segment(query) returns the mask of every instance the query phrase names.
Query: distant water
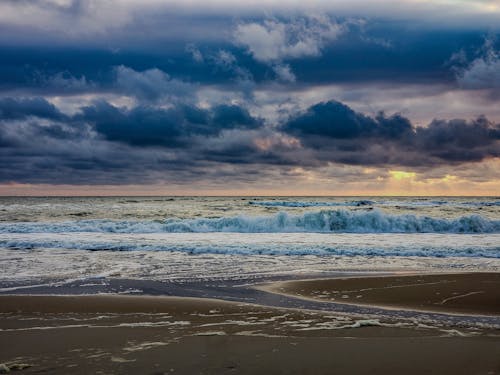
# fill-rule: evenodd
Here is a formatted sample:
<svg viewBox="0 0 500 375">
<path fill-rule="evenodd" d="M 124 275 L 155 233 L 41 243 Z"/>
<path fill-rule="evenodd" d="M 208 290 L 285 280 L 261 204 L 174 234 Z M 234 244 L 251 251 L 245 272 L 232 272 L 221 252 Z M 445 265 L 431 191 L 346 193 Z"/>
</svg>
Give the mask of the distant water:
<svg viewBox="0 0 500 375">
<path fill-rule="evenodd" d="M 143 278 L 159 280 L 226 279 L 242 279 L 280 275 L 317 275 L 339 270 L 500 270 L 500 197 L 453 198 L 391 197 L 326 198 L 322 197 L 184 197 L 12 198 L 2 197 L 0 201 L 0 282 L 38 282 L 99 277 Z"/>
</svg>

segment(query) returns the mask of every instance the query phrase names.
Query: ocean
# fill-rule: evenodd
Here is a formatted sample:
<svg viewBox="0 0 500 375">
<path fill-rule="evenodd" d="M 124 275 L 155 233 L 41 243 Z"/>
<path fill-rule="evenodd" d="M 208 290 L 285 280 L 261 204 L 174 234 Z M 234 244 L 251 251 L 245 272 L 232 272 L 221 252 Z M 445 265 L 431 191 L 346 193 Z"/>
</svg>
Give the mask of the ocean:
<svg viewBox="0 0 500 375">
<path fill-rule="evenodd" d="M 0 205 L 0 291 L 9 292 L 39 285 L 62 285 L 77 280 L 82 285 L 97 280 L 127 279 L 173 282 L 232 281 L 253 283 L 263 280 L 327 276 L 337 272 L 361 272 L 372 271 L 389 272 L 500 271 L 500 197 L 1 197 Z"/>
</svg>

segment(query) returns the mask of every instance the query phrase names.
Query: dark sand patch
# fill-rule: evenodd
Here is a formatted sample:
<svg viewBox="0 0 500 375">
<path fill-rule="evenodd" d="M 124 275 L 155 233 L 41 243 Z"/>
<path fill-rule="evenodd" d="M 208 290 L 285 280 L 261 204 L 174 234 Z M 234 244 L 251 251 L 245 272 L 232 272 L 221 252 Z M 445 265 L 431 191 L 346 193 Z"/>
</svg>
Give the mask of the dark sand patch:
<svg viewBox="0 0 500 375">
<path fill-rule="evenodd" d="M 496 315 L 500 315 L 500 273 L 476 273 L 460 274 L 442 274 L 347 278 L 282 282 L 264 286 L 263 289 L 273 292 L 325 301 L 333 301 L 339 303 L 346 303 L 432 311 L 454 313 Z"/>
</svg>

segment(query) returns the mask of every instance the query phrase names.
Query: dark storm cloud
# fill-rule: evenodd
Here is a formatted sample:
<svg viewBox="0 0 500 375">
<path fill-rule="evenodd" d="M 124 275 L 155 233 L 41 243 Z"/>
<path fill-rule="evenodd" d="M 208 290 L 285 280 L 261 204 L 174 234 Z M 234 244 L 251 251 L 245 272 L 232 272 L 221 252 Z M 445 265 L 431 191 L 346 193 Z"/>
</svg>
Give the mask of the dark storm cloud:
<svg viewBox="0 0 500 375">
<path fill-rule="evenodd" d="M 242 165 L 262 173 L 272 166 L 314 168 L 338 162 L 352 165 L 442 167 L 499 156 L 499 125 L 480 117 L 475 120 L 436 120 L 425 127 L 418 127 L 401 114 L 366 116 L 339 102 L 321 102 L 296 115 L 290 115 L 308 105 L 334 96 L 350 103 L 411 112 L 416 96 L 427 97 L 429 92 L 452 92 L 459 88 L 467 90 L 488 90 L 498 93 L 499 53 L 498 43 L 483 51 L 485 28 L 475 15 L 466 24 L 429 22 L 435 12 L 424 12 L 427 17 L 395 17 L 387 6 L 374 18 L 364 18 L 351 12 L 336 13 L 326 6 L 320 16 L 307 12 L 263 12 L 255 7 L 240 11 L 208 10 L 202 5 L 185 9 L 180 1 L 173 7 L 154 1 L 137 2 L 66 0 L 0 0 L 0 181 L 64 183 L 133 183 L 169 178 L 188 181 L 196 176 Z M 381 86 L 397 89 L 411 87 L 419 94 L 390 106 Z M 370 95 L 363 97 L 359 88 L 367 89 Z M 379 93 L 379 102 L 370 94 Z"/>
<path fill-rule="evenodd" d="M 291 61 L 290 64 L 299 81 L 322 84 L 335 82 L 339 83 L 354 82 L 387 81 L 402 83 L 453 83 L 455 79 L 454 72 L 446 63 L 454 53 L 461 49 L 472 51 L 482 44 L 483 32 L 473 30 L 442 30 L 428 29 L 424 27 L 413 30 L 399 23 L 387 24 L 380 22 L 368 22 L 363 31 L 354 26 L 332 43 L 325 46 L 320 57 Z M 376 42 L 385 40 L 387 44 Z"/>
<path fill-rule="evenodd" d="M 430 4 L 401 3 L 396 9 L 405 9 L 403 18 L 396 17 L 394 9 L 383 2 L 374 7 L 385 12 L 372 10 L 373 4 L 365 4 L 375 16 L 367 18 L 359 5 L 350 6 L 326 2 L 314 11 L 307 11 L 307 7 L 291 11 L 277 3 L 265 2 L 267 9 L 276 9 L 265 13 L 257 6 L 218 6 L 210 10 L 201 2 L 195 6 L 174 2 L 143 1 L 139 2 L 65 0 L 15 1 L 0 1 L 0 91 L 22 90 L 26 93 L 40 95 L 117 92 L 150 100 L 176 96 L 189 96 L 193 85 L 237 85 L 250 98 L 248 91 L 258 89 L 257 85 L 274 81 L 292 85 L 325 85 L 335 83 L 366 83 L 390 80 L 399 84 L 412 83 L 456 84 L 456 71 L 446 64 L 452 55 L 462 50 L 470 54 L 481 46 L 485 32 L 498 33 L 498 27 L 487 28 L 478 20 L 486 20 L 485 13 L 480 17 L 464 4 L 452 14 L 462 13 L 475 21 L 461 24 L 448 23 L 452 16 L 441 22 L 428 22 L 435 14 Z M 497 66 L 497 60 L 473 61 L 459 77 L 462 87 L 482 87 L 491 83 L 486 79 Z M 435 9 L 444 9 L 449 5 L 441 4 Z M 490 16 L 494 18 L 499 15 L 493 12 Z"/>
<path fill-rule="evenodd" d="M 228 18 L 222 29 L 229 31 L 220 35 L 219 39 L 204 43 L 198 39 L 161 42 L 151 45 L 143 44 L 136 46 L 128 44 L 111 48 L 94 45 L 78 48 L 73 45 L 63 46 L 44 45 L 10 46 L 0 42 L 0 90 L 24 89 L 35 90 L 40 94 L 59 93 L 120 91 L 126 94 L 155 99 L 162 95 L 176 92 L 181 95 L 190 89 L 184 83 L 204 85 L 222 84 L 226 85 L 242 79 L 263 83 L 278 79 L 299 85 L 368 82 L 389 80 L 401 83 L 456 83 L 456 73 L 447 62 L 451 56 L 462 49 L 471 54 L 484 43 L 483 30 L 436 30 L 423 27 L 416 30 L 396 22 L 366 22 L 361 30 L 358 24 L 332 23 L 340 29 L 331 39 L 314 34 L 310 37 L 317 45 L 313 48 L 300 47 L 304 44 L 286 44 L 287 36 L 269 45 L 281 53 L 277 54 L 254 47 L 251 54 L 247 44 L 252 43 L 258 46 L 260 35 L 251 36 L 252 29 L 246 29 L 245 45 L 233 40 L 239 24 Z M 487 81 L 475 74 L 463 73 L 463 85 L 474 86 Z M 472 73 L 484 71 L 483 78 L 494 61 L 489 59 L 484 67 L 479 61 L 469 67 Z M 221 65 L 221 50 L 224 56 L 231 56 L 233 60 Z M 284 26 L 294 22 L 283 18 L 279 20 Z M 192 43 L 196 43 L 196 59 L 192 53 Z M 262 24 L 266 19 L 259 19 L 257 24 Z"/>
<path fill-rule="evenodd" d="M 8 97 L 6 98 L 0 98 L 0 119 L 25 119 L 32 116 L 35 117 L 57 120 L 62 120 L 67 117 L 59 111 L 55 106 L 43 98 L 38 97 L 32 98 L 14 98 Z"/>
<path fill-rule="evenodd" d="M 339 102 L 333 101 L 320 103 L 308 108 L 306 112 L 291 119 L 284 127 L 284 131 L 302 137 L 318 137 L 324 140 L 324 137 L 344 139 L 367 137 L 400 138 L 402 135 L 411 133 L 413 129 L 409 120 L 398 114 L 388 117 L 380 114 L 375 118 L 356 112 L 349 107 Z"/>
<path fill-rule="evenodd" d="M 82 108 L 74 115 L 64 115 L 54 106 L 42 98 L 27 98 L 22 100 L 7 98 L 2 101 L 2 108 L 9 108 L 0 119 L 0 180 L 39 183 L 102 183 L 123 184 L 156 181 L 166 178 L 179 182 L 186 181 L 210 172 L 216 176 L 218 170 L 214 166 L 267 163 L 282 164 L 283 157 L 278 154 L 283 148 L 277 143 L 276 152 L 269 150 L 264 152 L 257 147 L 254 139 L 267 137 L 271 132 L 264 130 L 261 120 L 252 116 L 245 108 L 230 104 L 221 105 L 205 108 L 181 104 L 167 109 L 148 105 L 139 105 L 130 109 L 117 107 L 101 100 Z"/>
<path fill-rule="evenodd" d="M 332 101 L 313 105 L 305 112 L 290 119 L 282 128 L 284 132 L 297 137 L 306 147 L 317 150 L 315 157 L 327 161 L 358 165 L 384 165 L 431 166 L 439 164 L 450 164 L 483 160 L 487 158 L 500 156 L 500 124 L 495 124 L 482 117 L 472 121 L 459 119 L 447 121 L 435 120 L 426 127 L 416 127 L 406 118 L 398 114 L 387 116 L 382 113 L 372 117 L 356 112 L 342 103 Z"/>
<path fill-rule="evenodd" d="M 217 126 L 223 129 L 228 129 L 241 127 L 244 128 L 256 128 L 259 126 L 259 122 L 249 114 L 247 110 L 241 107 L 234 105 L 220 105 L 215 107 L 213 111 L 213 115 L 211 121 L 214 127 Z"/>
<path fill-rule="evenodd" d="M 460 119 L 456 119 L 448 121 L 438 120 L 434 120 L 427 128 L 416 128 L 414 142 L 415 148 L 444 160 L 451 162 L 456 162 L 479 161 L 488 157 L 500 157 L 500 124 L 494 124 L 483 117 L 481 117 L 473 121 L 467 121 Z"/>
<path fill-rule="evenodd" d="M 71 47 L 8 47 L 0 45 L 0 92 L 22 92 L 28 94 L 49 95 L 69 95 L 90 93 L 97 94 L 116 93 L 138 97 L 142 100 L 157 100 L 167 97 L 187 98 L 201 85 L 233 85 L 242 80 L 254 80 L 258 82 L 269 80 L 267 68 L 253 61 L 251 57 L 229 45 L 222 42 L 212 46 L 204 46 L 208 57 L 204 63 L 197 63 L 188 52 L 184 50 L 184 44 L 179 44 L 179 51 L 166 51 L 161 48 L 135 50 L 128 48 L 116 50 L 89 48 L 77 50 Z M 220 52 L 224 47 L 236 59 L 232 65 L 221 65 Z"/>
<path fill-rule="evenodd" d="M 86 138 L 91 130 L 89 125 L 75 123 L 73 118 L 64 114 L 55 106 L 42 98 L 35 97 L 33 98 L 0 98 L 0 146 L 7 147 L 11 150 L 22 148 L 26 142 L 43 142 L 43 139 L 49 139 L 54 142 L 63 142 L 66 140 L 72 140 L 79 137 Z M 24 150 L 23 153 L 29 154 L 31 150 Z"/>
<path fill-rule="evenodd" d="M 367 166 L 403 166 L 422 167 L 451 166 L 500 156 L 500 125 L 492 123 L 483 117 L 472 121 L 460 120 L 435 120 L 426 127 L 416 127 L 404 116 L 397 114 L 390 116 L 381 113 L 374 117 L 358 113 L 342 103 L 332 101 L 317 104 L 278 127 L 266 125 L 243 107 L 229 104 L 205 108 L 184 104 L 180 104 L 166 108 L 142 104 L 126 109 L 101 101 L 83 107 L 74 115 L 64 115 L 53 105 L 41 98 L 12 99 L 6 97 L 0 101 L 0 155 L 2 162 L 0 169 L 0 181 L 62 183 L 114 183 L 121 184 L 161 180 L 167 176 L 181 182 L 191 180 L 209 171 L 214 178 L 219 168 L 225 169 L 244 165 L 262 168 L 289 167 L 317 168 L 332 163 Z"/>
<path fill-rule="evenodd" d="M 173 145 L 177 144 L 181 131 L 180 127 L 182 118 L 179 113 L 152 108 L 144 107 L 136 107 L 131 110 L 121 109 L 113 106 L 106 102 L 102 101 L 96 103 L 92 106 L 82 108 L 82 115 L 77 117 L 84 122 L 90 122 L 95 126 L 95 130 L 106 138 L 113 141 L 118 141 L 135 145 Z"/>
<path fill-rule="evenodd" d="M 147 146 L 151 145 L 175 147 L 189 143 L 189 137 L 197 135 L 210 136 L 216 136 L 224 130 L 233 129 L 255 129 L 261 126 L 260 120 L 253 118 L 246 109 L 233 105 L 219 105 L 207 110 L 194 106 L 182 105 L 168 109 L 164 109 L 150 106 L 140 106 L 129 109 L 118 108 L 104 101 L 100 101 L 91 106 L 83 107 L 80 115 L 76 115 L 74 119 L 95 125 L 95 130 L 109 140 L 122 142 L 139 146 Z"/>
</svg>

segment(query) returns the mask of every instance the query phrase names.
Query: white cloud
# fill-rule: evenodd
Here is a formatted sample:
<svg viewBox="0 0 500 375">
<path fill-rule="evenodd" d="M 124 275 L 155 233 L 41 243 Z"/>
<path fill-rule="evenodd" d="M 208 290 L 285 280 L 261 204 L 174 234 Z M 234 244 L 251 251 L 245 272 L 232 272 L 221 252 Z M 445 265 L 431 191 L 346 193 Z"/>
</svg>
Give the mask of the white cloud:
<svg viewBox="0 0 500 375">
<path fill-rule="evenodd" d="M 296 77 L 288 63 L 283 65 L 283 61 L 305 57 L 321 56 L 323 46 L 335 40 L 346 30 L 346 26 L 335 21 L 326 16 L 308 15 L 308 16 L 292 19 L 288 22 L 270 19 L 259 22 L 240 23 L 234 30 L 234 40 L 237 45 L 242 46 L 258 61 L 270 65 L 275 73 L 278 80 L 286 82 L 295 82 Z"/>
<path fill-rule="evenodd" d="M 490 48 L 484 56 L 474 60 L 465 68 L 458 71 L 457 78 L 459 85 L 466 89 L 491 89 L 496 90 L 500 89 L 500 53 L 492 48 Z"/>
<path fill-rule="evenodd" d="M 173 79 L 166 73 L 156 68 L 146 70 L 141 72 L 122 65 L 115 67 L 116 81 L 116 86 L 127 94 L 148 100 L 156 100 L 162 98 L 167 98 L 171 99 L 191 97 L 195 88 L 190 84 L 177 79 Z"/>
<path fill-rule="evenodd" d="M 69 8 L 74 5 L 74 0 L 42 0 L 42 4 L 44 2 L 48 5 L 52 5 L 58 7 L 65 8 Z"/>
<path fill-rule="evenodd" d="M 25 27 L 50 32 L 63 32 L 65 36 L 72 36 L 102 34 L 114 29 L 122 28 L 133 20 L 133 11 L 127 6 L 121 5 L 118 0 L 87 0 L 78 2 L 76 7 L 73 0 L 46 0 L 42 1 L 0 1 L 0 24 Z"/>
<path fill-rule="evenodd" d="M 226 50 L 220 49 L 213 57 L 213 59 L 216 64 L 224 68 L 231 68 L 236 62 L 236 57 L 230 52 Z"/>
<path fill-rule="evenodd" d="M 361 17 L 408 20 L 417 20 L 441 26 L 459 26 L 490 27 L 497 30 L 500 19 L 500 7 L 497 0 L 456 1 L 444 0 L 313 0 L 306 1 L 290 0 L 256 0 L 251 2 L 222 0 L 205 1 L 197 0 L 61 0 L 0 0 L 0 26 L 15 26 L 14 32 L 38 30 L 44 32 L 50 32 L 62 39 L 93 36 L 121 30 L 125 31 L 138 30 L 140 34 L 155 17 L 165 17 L 165 21 L 161 25 L 168 25 L 166 30 L 163 27 L 149 30 L 148 36 L 155 32 L 161 33 L 167 30 L 173 38 L 190 33 L 199 37 L 216 39 L 222 32 L 209 23 L 204 29 L 203 25 L 187 22 L 168 22 L 177 17 L 183 18 L 187 15 L 219 15 L 239 17 L 267 12 L 282 14 L 293 12 L 313 12 L 334 14 L 339 17 Z M 256 23 L 260 30 L 269 33 L 269 26 Z M 172 31 L 177 28 L 179 33 Z"/>
<path fill-rule="evenodd" d="M 496 50 L 496 35 L 490 35 L 485 41 L 483 46 L 476 53 L 480 56 L 468 63 L 466 52 L 462 50 L 452 55 L 449 61 L 453 64 L 452 69 L 455 73 L 457 82 L 461 89 L 466 90 L 475 90 L 474 95 L 481 95 L 487 97 L 491 100 L 497 101 L 500 96 L 500 50 Z"/>
<path fill-rule="evenodd" d="M 257 60 L 266 63 L 274 63 L 289 59 L 321 55 L 321 49 L 327 43 L 336 39 L 345 31 L 345 27 L 325 16 L 310 16 L 302 18 L 294 19 L 287 23 L 276 20 L 266 20 L 262 23 L 256 22 L 238 24 L 234 34 L 235 42 L 239 45 L 244 46 L 253 57 Z"/>
<path fill-rule="evenodd" d="M 296 78 L 289 65 L 287 64 L 279 64 L 281 65 L 277 65 L 273 66 L 273 69 L 279 79 L 284 82 L 295 82 Z"/>
<path fill-rule="evenodd" d="M 204 58 L 203 55 L 199 49 L 193 44 L 191 43 L 186 45 L 186 51 L 190 53 L 192 55 L 191 56 L 195 62 L 200 63 L 204 62 Z"/>
</svg>

